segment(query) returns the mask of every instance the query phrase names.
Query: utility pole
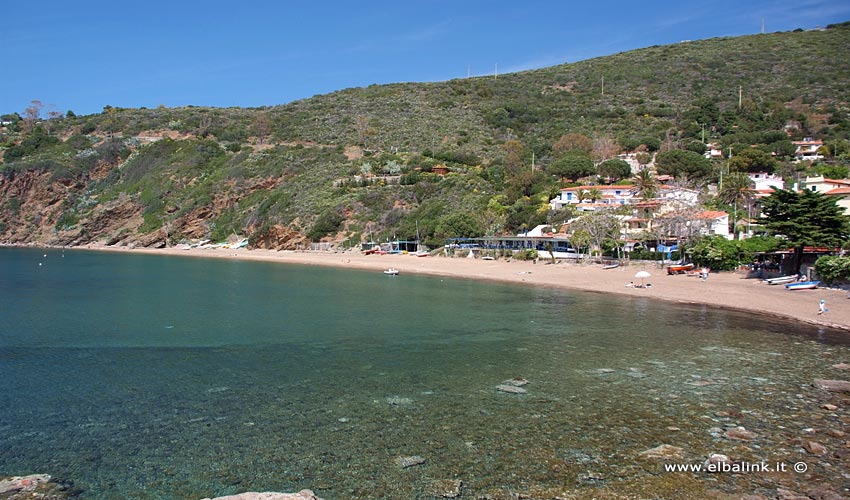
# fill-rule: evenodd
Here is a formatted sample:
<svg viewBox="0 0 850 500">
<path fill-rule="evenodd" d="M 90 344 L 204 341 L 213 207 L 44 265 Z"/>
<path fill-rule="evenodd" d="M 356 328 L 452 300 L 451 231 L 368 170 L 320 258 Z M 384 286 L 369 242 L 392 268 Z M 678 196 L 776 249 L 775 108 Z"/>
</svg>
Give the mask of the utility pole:
<svg viewBox="0 0 850 500">
<path fill-rule="evenodd" d="M 764 34 L 765 32 L 765 22 L 764 17 L 762 17 L 761 34 Z"/>
<path fill-rule="evenodd" d="M 468 65 L 467 68 L 467 79 L 470 78 L 470 65 Z"/>
<path fill-rule="evenodd" d="M 602 77 L 601 86 L 601 95 L 605 96 L 604 95 L 604 76 Z"/>
<path fill-rule="evenodd" d="M 496 62 L 495 66 L 494 75 L 494 80 L 496 80 L 498 76 L 498 65 Z"/>
<path fill-rule="evenodd" d="M 743 109 L 742 108 L 742 86 L 739 86 L 739 110 Z"/>
<path fill-rule="evenodd" d="M 531 171 L 532 175 L 534 173 L 535 167 L 535 154 L 533 150 L 532 152 Z"/>
</svg>

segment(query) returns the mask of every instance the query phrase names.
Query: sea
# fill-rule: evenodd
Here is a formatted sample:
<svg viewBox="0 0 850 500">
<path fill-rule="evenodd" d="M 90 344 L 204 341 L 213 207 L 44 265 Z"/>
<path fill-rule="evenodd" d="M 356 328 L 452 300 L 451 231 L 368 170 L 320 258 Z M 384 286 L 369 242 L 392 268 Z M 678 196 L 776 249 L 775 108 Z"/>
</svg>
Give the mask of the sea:
<svg viewBox="0 0 850 500">
<path fill-rule="evenodd" d="M 68 494 L 85 499 L 197 499 L 255 491 L 295 492 L 308 487 L 323 499 L 501 498 L 608 497 L 627 493 L 656 498 L 705 498 L 706 492 L 769 494 L 780 487 L 801 491 L 826 483 L 837 491 L 850 486 L 846 454 L 824 457 L 806 452 L 805 439 L 815 439 L 834 451 L 848 438 L 835 437 L 848 426 L 846 400 L 811 386 L 815 378 L 842 378 L 833 365 L 850 362 L 848 333 L 738 312 L 634 298 L 469 280 L 258 262 L 74 250 L 1 248 L 0 253 L 0 476 L 45 473 L 66 486 Z M 808 473 L 722 474 L 667 472 L 663 463 L 701 464 L 714 452 L 739 462 L 806 463 Z M 498 386 L 526 383 L 523 393 L 502 392 Z M 664 444 L 665 461 L 647 452 Z M 729 431 L 743 427 L 745 438 L 730 437 Z"/>
</svg>

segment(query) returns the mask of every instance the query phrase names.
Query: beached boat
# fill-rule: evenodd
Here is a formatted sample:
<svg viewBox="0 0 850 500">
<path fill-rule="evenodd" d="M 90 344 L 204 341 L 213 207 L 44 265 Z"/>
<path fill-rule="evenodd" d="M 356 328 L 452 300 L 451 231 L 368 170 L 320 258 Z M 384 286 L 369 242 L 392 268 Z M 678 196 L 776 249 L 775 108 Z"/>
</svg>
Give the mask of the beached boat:
<svg viewBox="0 0 850 500">
<path fill-rule="evenodd" d="M 386 275 L 390 275 L 395 276 L 399 275 L 399 270 L 391 267 L 386 270 L 385 270 L 382 272 Z"/>
<path fill-rule="evenodd" d="M 805 281 L 803 282 L 791 283 L 785 284 L 785 288 L 789 290 L 812 289 L 817 288 L 821 281 Z"/>
<path fill-rule="evenodd" d="M 770 285 L 775 285 L 793 283 L 799 279 L 799 275 L 790 275 L 786 276 L 782 276 L 773 278 L 766 279 L 763 281 Z"/>
<path fill-rule="evenodd" d="M 681 264 L 677 265 L 671 265 L 667 267 L 667 274 L 669 275 L 678 274 L 682 274 L 686 273 L 694 268 L 694 264 Z"/>
<path fill-rule="evenodd" d="M 615 264 L 610 264 L 602 266 L 603 271 L 604 270 L 613 269 L 619 267 L 619 263 L 613 263 Z"/>
</svg>

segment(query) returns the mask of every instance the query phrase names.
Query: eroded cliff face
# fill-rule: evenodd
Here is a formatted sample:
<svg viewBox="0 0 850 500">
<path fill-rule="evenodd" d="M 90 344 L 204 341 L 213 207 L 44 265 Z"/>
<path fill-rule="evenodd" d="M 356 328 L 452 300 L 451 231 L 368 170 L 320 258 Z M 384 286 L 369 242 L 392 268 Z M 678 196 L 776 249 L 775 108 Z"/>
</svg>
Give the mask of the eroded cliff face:
<svg viewBox="0 0 850 500">
<path fill-rule="evenodd" d="M 198 207 L 182 215 L 174 215 L 163 227 L 147 232 L 141 230 L 144 224 L 144 207 L 138 201 L 138 194 L 123 193 L 113 200 L 100 202 L 96 195 L 89 194 L 94 183 L 108 175 L 109 169 L 101 166 L 88 180 L 53 180 L 52 173 L 33 170 L 11 173 L 0 177 L 0 242 L 9 244 L 74 246 L 97 244 L 158 248 L 184 240 L 198 240 L 210 237 L 210 222 L 239 202 L 239 197 L 228 193 L 215 197 L 209 205 Z M 269 249 L 298 249 L 310 244 L 303 234 L 292 228 L 275 225 L 252 238 L 252 246 Z M 274 188 L 281 183 L 282 179 L 261 179 L 247 193 Z M 248 236 L 259 231 L 259 227 L 251 226 Z M 75 217 L 67 216 L 72 211 Z"/>
</svg>

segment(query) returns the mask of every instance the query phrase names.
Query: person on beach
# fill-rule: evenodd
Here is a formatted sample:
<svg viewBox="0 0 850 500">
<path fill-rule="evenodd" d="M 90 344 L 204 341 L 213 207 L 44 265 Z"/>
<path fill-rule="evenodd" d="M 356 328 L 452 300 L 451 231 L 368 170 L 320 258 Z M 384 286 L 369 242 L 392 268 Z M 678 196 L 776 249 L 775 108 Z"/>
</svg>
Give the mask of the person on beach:
<svg viewBox="0 0 850 500">
<path fill-rule="evenodd" d="M 818 315 L 821 315 L 827 312 L 828 312 L 828 308 L 826 307 L 826 303 L 825 299 L 821 299 L 819 305 L 819 310 Z"/>
</svg>

